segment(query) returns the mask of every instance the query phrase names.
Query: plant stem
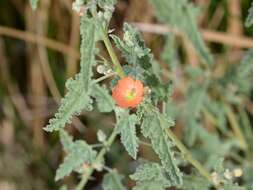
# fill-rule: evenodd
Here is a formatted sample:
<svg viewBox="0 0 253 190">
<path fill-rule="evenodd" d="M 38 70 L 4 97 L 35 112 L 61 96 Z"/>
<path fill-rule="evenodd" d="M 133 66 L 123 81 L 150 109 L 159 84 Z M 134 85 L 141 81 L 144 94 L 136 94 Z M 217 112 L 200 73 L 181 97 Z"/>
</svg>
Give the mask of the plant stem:
<svg viewBox="0 0 253 190">
<path fill-rule="evenodd" d="M 96 80 L 93 81 L 93 84 L 98 83 L 113 76 L 115 75 L 115 73 L 111 73 L 107 75 L 106 75 L 96 79 Z"/>
<path fill-rule="evenodd" d="M 242 149 L 247 150 L 249 146 L 248 147 L 247 141 L 246 141 L 242 132 L 239 126 L 235 115 L 230 106 L 226 105 L 225 106 L 225 107 L 228 119 L 231 125 L 232 129 L 234 132 L 239 141 L 242 148 Z"/>
<path fill-rule="evenodd" d="M 211 176 L 207 170 L 202 166 L 200 162 L 193 158 L 191 154 L 188 150 L 183 144 L 169 128 L 167 131 L 166 131 L 170 139 L 174 142 L 177 147 L 181 152 L 185 158 L 187 160 L 199 171 L 201 175 L 202 175 L 212 183 L 213 183 L 212 177 Z"/>
<path fill-rule="evenodd" d="M 82 190 L 84 186 L 85 186 L 88 181 L 89 178 L 92 174 L 94 170 L 94 166 L 98 165 L 99 164 L 103 161 L 104 156 L 108 149 L 114 141 L 117 135 L 117 127 L 114 127 L 114 129 L 107 141 L 106 140 L 105 145 L 103 149 L 101 149 L 101 150 L 94 161 L 91 165 L 83 175 L 81 180 L 77 186 L 75 190 Z"/>
<path fill-rule="evenodd" d="M 109 39 L 108 35 L 106 31 L 104 31 L 103 38 L 104 43 L 109 54 L 111 58 L 113 64 L 115 68 L 115 72 L 122 78 L 125 77 L 125 74 L 121 65 L 120 64 L 120 63 L 115 53 L 111 43 Z"/>
</svg>

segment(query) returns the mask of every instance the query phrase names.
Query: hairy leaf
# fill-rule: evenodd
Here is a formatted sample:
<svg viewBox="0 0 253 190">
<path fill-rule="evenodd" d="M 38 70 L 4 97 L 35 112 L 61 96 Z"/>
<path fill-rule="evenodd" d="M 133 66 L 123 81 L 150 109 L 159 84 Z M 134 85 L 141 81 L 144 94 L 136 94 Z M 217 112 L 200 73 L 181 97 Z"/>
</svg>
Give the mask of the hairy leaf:
<svg viewBox="0 0 253 190">
<path fill-rule="evenodd" d="M 125 148 L 130 155 L 136 160 L 138 148 L 138 138 L 136 135 L 136 124 L 138 123 L 138 119 L 136 115 L 134 114 L 128 114 L 130 113 L 126 110 L 122 110 L 124 109 L 117 108 L 115 111 L 116 111 L 117 121 L 118 130 L 119 130 L 121 136 L 121 140 Z"/>
<path fill-rule="evenodd" d="M 59 190 L 68 190 L 67 186 L 66 185 L 62 185 L 64 186 L 61 186 Z"/>
<path fill-rule="evenodd" d="M 156 69 L 160 67 L 154 60 L 149 48 L 147 48 L 139 32 L 133 27 L 126 23 L 124 25 L 124 36 L 122 40 L 116 36 L 112 35 L 112 37 L 116 45 L 121 51 L 123 55 L 126 60 L 131 66 L 126 73 L 135 77 L 143 81 L 150 88 L 153 95 L 152 97 L 155 99 L 167 101 L 168 99 L 168 94 L 169 84 L 163 84 L 160 78 L 161 72 L 160 74 L 161 69 Z"/>
<path fill-rule="evenodd" d="M 102 112 L 110 112 L 114 109 L 115 105 L 114 101 L 111 96 L 108 92 L 108 90 L 104 87 L 99 86 L 98 84 L 94 84 L 93 86 L 92 84 L 92 96 L 95 97 L 99 111 Z"/>
<path fill-rule="evenodd" d="M 74 80 L 70 79 L 66 82 L 66 86 L 68 90 L 68 92 L 65 97 L 61 100 L 61 103 L 57 113 L 55 114 L 55 118 L 53 118 L 49 120 L 49 124 L 44 128 L 45 130 L 50 132 L 64 128 L 66 123 L 70 123 L 73 116 L 74 115 L 78 115 L 84 108 L 89 109 L 91 109 L 91 104 L 92 102 L 89 96 L 89 92 L 85 91 L 84 88 L 83 78 L 81 74 L 78 74 Z"/>
<path fill-rule="evenodd" d="M 251 6 L 248 11 L 248 15 L 246 19 L 245 24 L 246 27 L 250 27 L 253 23 L 253 4 L 252 2 Z"/>
<path fill-rule="evenodd" d="M 81 62 L 80 60 L 81 68 L 81 73 L 77 74 L 75 79 L 69 79 L 66 83 L 66 87 L 68 91 L 66 95 L 61 101 L 60 107 L 54 118 L 49 120 L 49 125 L 46 126 L 45 130 L 50 132 L 64 128 L 65 124 L 70 122 L 73 116 L 74 115 L 78 115 L 84 108 L 91 109 L 91 100 L 89 96 L 89 90 L 92 73 L 92 66 L 94 62 L 95 46 L 95 23 L 92 23 L 92 20 L 88 20 L 84 18 L 82 18 L 80 27 L 82 39 L 80 51 L 81 51 Z"/>
<path fill-rule="evenodd" d="M 68 134 L 67 132 L 62 129 L 61 131 L 60 129 L 60 139 L 61 143 L 63 146 L 64 151 L 67 153 L 71 152 L 72 149 L 74 144 L 73 141 L 73 137 L 69 135 Z"/>
<path fill-rule="evenodd" d="M 246 190 L 246 187 L 240 186 L 236 184 L 228 183 L 229 184 L 225 184 L 224 189 L 225 190 Z"/>
<path fill-rule="evenodd" d="M 186 33 L 186 34 L 196 50 L 199 55 L 206 63 L 210 65 L 213 63 L 213 59 L 204 43 L 200 33 L 198 30 L 196 22 L 195 13 L 196 11 L 194 7 L 185 0 L 150 0 L 151 4 L 155 7 L 157 17 L 161 20 L 160 21 L 165 23 L 173 27 Z"/>
<path fill-rule="evenodd" d="M 187 102 L 185 111 L 186 117 L 186 126 L 185 131 L 186 141 L 189 146 L 195 145 L 194 144 L 196 140 L 199 126 L 199 122 L 197 120 L 199 119 L 201 108 L 203 107 L 204 101 L 206 96 L 207 84 L 201 86 L 201 84 L 193 83 L 192 83 L 188 90 L 187 95 Z"/>
<path fill-rule="evenodd" d="M 121 182 L 123 178 L 123 176 L 119 174 L 118 173 L 118 172 L 114 170 L 112 171 L 111 171 L 104 176 L 102 184 L 103 190 L 126 190 L 126 189 L 122 184 Z"/>
<path fill-rule="evenodd" d="M 96 152 L 84 141 L 78 140 L 73 143 L 73 144 L 70 151 L 69 151 L 67 155 L 64 159 L 64 161 L 59 167 L 57 170 L 55 179 L 58 180 L 68 175 L 74 170 L 78 169 L 78 168 L 82 167 L 83 164 L 87 162 L 87 163 L 91 163 L 95 158 L 96 156 Z"/>
<path fill-rule="evenodd" d="M 156 163 L 149 162 L 147 163 L 141 164 L 137 169 L 135 173 L 129 177 L 134 180 L 138 183 L 149 181 L 151 182 L 158 183 L 164 188 L 172 186 L 171 185 L 171 183 L 166 179 L 165 174 L 165 170 L 160 165 Z"/>
<path fill-rule="evenodd" d="M 164 186 L 158 182 L 150 181 L 143 181 L 145 182 L 137 183 L 137 185 L 132 189 L 135 190 L 164 190 L 166 189 L 162 187 Z"/>
<path fill-rule="evenodd" d="M 85 19 L 85 17 L 82 17 L 81 22 L 80 28 L 81 38 L 81 45 L 80 49 L 81 53 L 81 59 L 80 63 L 81 67 L 81 71 L 83 79 L 83 87 L 85 91 L 88 91 L 88 89 L 90 86 L 91 79 L 92 73 L 92 65 L 93 65 L 95 61 L 95 56 L 94 58 L 95 52 L 95 43 L 96 41 L 95 36 L 96 32 L 95 29 L 95 25 L 94 20 L 90 19 Z"/>
<path fill-rule="evenodd" d="M 183 184 L 182 189 L 185 190 L 203 190 L 201 189 L 205 190 L 209 189 L 210 185 L 210 182 L 200 176 L 189 175 L 185 175 L 183 178 Z"/>
<path fill-rule="evenodd" d="M 175 40 L 175 35 L 173 33 L 169 33 L 166 37 L 166 41 L 162 54 L 162 58 L 164 61 L 164 62 L 168 64 L 170 68 L 168 69 L 174 69 L 175 65 L 176 67 L 177 62 L 175 58 L 176 53 L 175 50 L 174 44 Z"/>
<path fill-rule="evenodd" d="M 167 120 L 164 115 L 160 114 L 158 110 L 156 109 L 151 105 L 145 105 L 144 109 L 143 118 L 143 122 L 141 126 L 142 132 L 144 136 L 149 138 L 151 140 L 152 146 L 155 152 L 158 154 L 162 164 L 166 171 L 170 180 L 171 184 L 176 185 L 180 185 L 182 182 L 182 175 L 177 165 L 176 161 L 174 157 L 174 153 L 172 149 L 173 145 L 172 141 L 169 139 L 166 133 L 166 129 L 167 129 L 174 124 L 173 123 L 172 119 L 171 121 Z"/>
<path fill-rule="evenodd" d="M 238 74 L 240 78 L 244 78 L 250 76 L 250 73 L 252 77 L 253 73 L 253 48 L 252 48 L 250 49 L 249 49 L 245 56 L 241 61 L 239 65 Z M 252 6 L 252 10 L 253 12 L 253 8 Z"/>
</svg>

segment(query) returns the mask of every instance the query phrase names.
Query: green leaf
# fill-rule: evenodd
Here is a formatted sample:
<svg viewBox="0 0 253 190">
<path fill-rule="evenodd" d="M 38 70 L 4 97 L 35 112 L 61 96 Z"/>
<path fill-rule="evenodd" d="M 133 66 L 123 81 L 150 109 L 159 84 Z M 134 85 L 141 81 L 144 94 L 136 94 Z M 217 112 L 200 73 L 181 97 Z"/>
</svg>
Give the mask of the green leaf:
<svg viewBox="0 0 253 190">
<path fill-rule="evenodd" d="M 253 48 L 252 48 L 248 50 L 246 54 L 241 61 L 239 65 L 238 72 L 238 76 L 242 79 L 244 79 L 249 76 L 253 74 Z M 253 13 L 253 6 L 252 8 L 252 15 Z"/>
<path fill-rule="evenodd" d="M 56 118 L 50 119 L 49 124 L 44 129 L 50 132 L 64 128 L 65 124 L 70 122 L 73 116 L 74 115 L 78 115 L 85 108 L 89 110 L 92 109 L 91 104 L 92 102 L 89 96 L 90 92 L 90 84 L 92 73 L 92 66 L 95 62 L 94 54 L 95 54 L 95 23 L 90 20 L 83 17 L 81 21 L 81 27 L 80 25 L 81 35 L 81 39 L 82 37 L 80 52 L 81 50 L 81 62 L 80 60 L 81 68 L 81 72 L 76 75 L 75 79 L 69 79 L 66 83 L 66 87 L 68 91 L 66 95 L 61 101 L 60 107 L 54 117 Z"/>
<path fill-rule="evenodd" d="M 168 177 L 170 181 L 173 185 L 178 185 L 182 184 L 182 175 L 177 165 L 176 159 L 174 157 L 174 153 L 172 149 L 173 145 L 172 141 L 167 137 L 166 131 L 169 127 L 173 126 L 174 122 L 171 120 L 169 120 L 163 115 L 154 107 L 153 106 L 148 104 L 149 105 L 144 105 L 143 118 L 143 122 L 141 126 L 142 131 L 141 129 L 143 135 L 151 140 L 152 146 L 154 151 L 158 154 L 162 164 L 166 171 L 168 175 Z"/>
<path fill-rule="evenodd" d="M 149 162 L 147 163 L 141 164 L 133 175 L 130 175 L 130 178 L 134 180 L 138 183 L 149 181 L 150 182 L 159 183 L 163 188 L 170 187 L 171 185 L 171 183 L 166 179 L 165 174 L 165 170 L 160 165 L 156 163 Z"/>
<path fill-rule="evenodd" d="M 123 178 L 123 176 L 119 174 L 118 173 L 118 172 L 114 170 L 112 171 L 111 171 L 104 176 L 102 184 L 103 190 L 126 190 L 126 189 L 122 184 L 121 182 Z"/>
<path fill-rule="evenodd" d="M 248 11 L 248 15 L 246 19 L 245 24 L 246 27 L 250 27 L 253 23 L 253 4 L 252 2 L 251 6 Z"/>
<path fill-rule="evenodd" d="M 32 8 L 34 10 L 36 10 L 39 2 L 39 0 L 29 0 Z"/>
<path fill-rule="evenodd" d="M 163 84 L 160 79 L 161 73 L 160 74 L 161 69 L 158 69 L 159 65 L 154 61 L 153 56 L 150 49 L 146 47 L 145 43 L 140 34 L 135 28 L 124 22 L 124 36 L 122 41 L 118 36 L 111 35 L 116 45 L 116 47 L 120 49 L 124 57 L 128 63 L 130 67 L 128 67 L 127 75 L 130 75 L 145 82 L 145 85 L 149 86 L 151 89 L 153 99 L 168 101 L 168 96 L 169 84 L 167 83 Z"/>
<path fill-rule="evenodd" d="M 69 151 L 67 155 L 64 159 L 63 163 L 61 164 L 57 170 L 55 180 L 59 180 L 68 175 L 74 170 L 79 169 L 85 162 L 90 163 L 95 159 L 96 155 L 96 151 L 92 150 L 92 148 L 84 141 L 78 140 L 73 143 L 73 144 L 70 151 Z"/>
<path fill-rule="evenodd" d="M 203 190 L 201 189 L 205 190 L 209 189 L 210 185 L 210 182 L 200 176 L 189 175 L 185 175 L 183 178 L 183 184 L 182 189 L 185 190 Z"/>
<path fill-rule="evenodd" d="M 224 133 L 226 133 L 228 129 L 227 126 L 226 112 L 225 111 L 224 105 L 221 101 L 213 100 L 205 98 L 206 99 L 205 104 L 205 105 L 211 114 L 212 113 L 217 120 L 218 128 Z"/>
<path fill-rule="evenodd" d="M 99 111 L 102 112 L 110 112 L 114 109 L 115 105 L 114 100 L 113 100 L 111 95 L 109 94 L 107 89 L 104 87 L 99 86 L 98 84 L 94 84 L 93 86 L 92 84 L 92 96 L 95 97 Z"/>
<path fill-rule="evenodd" d="M 121 141 L 129 154 L 130 155 L 135 159 L 136 159 L 138 150 L 138 138 L 136 135 L 136 125 L 138 122 L 139 121 L 136 115 L 134 114 L 129 114 L 129 111 L 118 108 L 115 110 L 117 118 L 117 123 L 118 129 L 120 133 L 121 137 Z"/>
<path fill-rule="evenodd" d="M 85 108 L 88 110 L 91 109 L 91 105 L 92 101 L 89 96 L 89 92 L 85 91 L 84 89 L 83 76 L 79 73 L 73 81 L 73 79 L 69 79 L 66 83 L 66 85 L 68 92 L 65 97 L 61 100 L 61 103 L 57 113 L 55 114 L 55 118 L 53 118 L 49 120 L 49 124 L 44 128 L 45 130 L 50 132 L 64 128 L 66 123 L 70 123 L 73 116 L 74 115 L 79 115 L 81 111 Z"/>
<path fill-rule="evenodd" d="M 165 188 L 163 188 L 162 184 L 158 183 L 160 182 L 149 181 L 145 181 L 141 183 L 139 183 L 132 189 L 135 190 L 165 190 Z"/>
<path fill-rule="evenodd" d="M 213 59 L 204 43 L 200 33 L 198 30 L 195 16 L 196 12 L 196 8 L 194 7 L 189 3 L 188 4 L 186 0 L 149 0 L 154 7 L 156 11 L 157 16 L 160 21 L 186 33 L 186 34 L 188 38 L 203 61 L 209 65 L 213 64 Z"/>
<path fill-rule="evenodd" d="M 187 103 L 185 111 L 186 117 L 186 126 L 185 131 L 186 141 L 189 146 L 191 146 L 195 143 L 198 131 L 199 125 L 198 121 L 197 120 L 199 119 L 200 115 L 201 108 L 203 107 L 207 89 L 208 85 L 209 84 L 202 84 L 192 83 L 187 93 Z"/>
<path fill-rule="evenodd" d="M 172 33 L 170 33 L 166 36 L 166 40 L 164 48 L 162 54 L 162 58 L 165 63 L 169 65 L 170 68 L 168 69 L 174 69 L 177 63 L 177 60 L 175 58 L 176 53 L 174 45 L 175 45 L 175 35 Z"/>
<path fill-rule="evenodd" d="M 63 146 L 64 151 L 67 153 L 71 152 L 72 149 L 74 145 L 73 141 L 73 137 L 69 135 L 68 134 L 66 131 L 62 130 L 60 130 L 60 139 L 61 143 Z"/>
<path fill-rule="evenodd" d="M 95 56 L 94 58 L 95 52 L 95 41 L 96 43 L 95 34 L 96 34 L 95 27 L 96 22 L 92 19 L 87 19 L 84 17 L 82 17 L 81 22 L 80 28 L 81 38 L 81 45 L 80 49 L 81 53 L 81 59 L 80 63 L 81 67 L 81 71 L 83 79 L 83 87 L 85 91 L 88 91 L 88 89 L 90 86 L 91 79 L 92 73 L 92 66 L 95 62 Z"/>
<path fill-rule="evenodd" d="M 187 115 L 188 117 L 192 117 L 196 118 L 199 117 L 200 112 L 204 102 L 206 96 L 208 85 L 208 83 L 204 83 L 206 84 L 201 83 L 201 84 L 193 82 L 189 88 L 187 92 Z"/>
<path fill-rule="evenodd" d="M 225 190 L 246 190 L 246 188 L 241 186 L 236 185 L 238 184 L 229 183 L 227 184 L 225 184 L 224 189 Z"/>
<path fill-rule="evenodd" d="M 68 190 L 67 186 L 66 185 L 62 185 L 64 186 L 61 186 L 59 190 Z"/>
</svg>

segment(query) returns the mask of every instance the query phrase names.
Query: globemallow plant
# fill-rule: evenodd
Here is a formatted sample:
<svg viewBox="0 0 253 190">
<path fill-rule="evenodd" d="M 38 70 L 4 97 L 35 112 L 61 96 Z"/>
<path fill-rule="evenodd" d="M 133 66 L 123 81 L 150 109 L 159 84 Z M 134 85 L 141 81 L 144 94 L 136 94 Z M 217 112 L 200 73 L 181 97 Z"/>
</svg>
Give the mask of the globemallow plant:
<svg viewBox="0 0 253 190">
<path fill-rule="evenodd" d="M 76 0 L 73 4 L 73 8 L 80 16 L 80 28 L 81 42 L 80 51 L 81 55 L 80 62 L 80 72 L 73 78 L 67 80 L 66 85 L 67 92 L 61 103 L 55 116 L 44 129 L 49 132 L 59 132 L 60 140 L 66 154 L 63 162 L 57 170 L 55 180 L 60 180 L 74 172 L 78 173 L 81 178 L 75 190 L 83 189 L 95 170 L 99 171 L 106 170 L 102 184 L 104 190 L 123 190 L 127 189 L 122 182 L 123 176 L 114 169 L 107 169 L 105 155 L 110 152 L 110 146 L 115 143 L 115 139 L 119 136 L 125 149 L 135 161 L 138 157 L 138 149 L 141 142 L 138 136 L 143 135 L 150 143 L 149 145 L 159 157 L 160 162 L 152 162 L 145 158 L 140 159 L 139 164 L 134 174 L 129 177 L 137 183 L 133 190 L 164 190 L 170 187 L 175 187 L 179 189 L 207 189 L 211 187 L 223 189 L 240 189 L 224 171 L 222 165 L 222 160 L 218 160 L 215 168 L 207 168 L 198 161 L 172 131 L 174 120 L 166 111 L 166 105 L 171 104 L 172 81 L 165 81 L 161 79 L 161 70 L 154 58 L 149 48 L 147 48 L 139 32 L 132 26 L 126 23 L 123 27 L 124 33 L 123 39 L 110 33 L 109 23 L 117 0 Z M 212 67 L 213 61 L 199 34 L 195 20 L 195 8 L 185 0 L 162 0 L 158 1 L 150 0 L 151 4 L 157 9 L 158 17 L 161 21 L 167 23 L 180 30 L 185 31 L 200 57 L 208 68 Z M 71 123 L 72 117 L 80 114 L 83 110 L 92 111 L 95 106 L 102 113 L 115 112 L 115 125 L 111 133 L 108 137 L 100 130 L 96 133 L 101 146 L 96 148 L 88 144 L 84 139 L 74 140 L 65 129 L 66 124 Z M 100 53 L 97 44 L 103 42 L 111 60 L 106 60 Z M 126 61 L 124 65 L 119 62 L 112 43 L 118 48 Z M 191 172 L 185 173 L 180 166 L 184 167 L 186 163 L 192 166 Z M 99 73 L 104 75 L 99 78 L 94 78 L 94 66 Z M 32 6 L 36 9 L 38 0 L 31 0 Z M 104 79 L 111 79 L 110 85 L 105 83 Z M 201 88 L 198 98 L 207 88 Z M 193 115 L 187 117 L 196 122 Z M 192 113 L 194 113 L 194 104 L 192 104 Z M 202 135 L 207 134 L 202 130 Z M 206 84 L 210 84 L 207 79 Z"/>
</svg>

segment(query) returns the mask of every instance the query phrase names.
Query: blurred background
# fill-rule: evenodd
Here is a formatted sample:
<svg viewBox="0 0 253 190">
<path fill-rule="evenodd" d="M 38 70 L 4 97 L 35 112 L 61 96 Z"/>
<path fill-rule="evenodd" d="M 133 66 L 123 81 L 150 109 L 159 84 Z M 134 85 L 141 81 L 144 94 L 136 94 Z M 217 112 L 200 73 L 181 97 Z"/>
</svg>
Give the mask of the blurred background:
<svg viewBox="0 0 253 190">
<path fill-rule="evenodd" d="M 64 95 L 65 89 L 64 84 L 67 78 L 72 77 L 79 69 L 79 16 L 72 11 L 72 0 L 42 0 L 36 12 L 32 10 L 27 0 L 0 0 L 0 7 L 0 190 L 40 190 L 58 189 L 62 182 L 55 182 L 54 177 L 56 169 L 63 158 L 62 148 L 59 142 L 58 135 L 54 133 L 48 134 L 42 129 L 55 112 L 60 99 Z M 253 28 L 245 28 L 244 24 L 251 1 L 247 0 L 192 0 L 199 8 L 198 23 L 204 38 L 214 56 L 218 71 L 222 71 L 227 64 L 237 64 L 248 48 L 253 47 Z M 125 21 L 136 25 L 142 33 L 147 45 L 153 52 L 161 67 L 165 65 L 161 58 L 165 42 L 167 27 L 157 23 L 154 10 L 147 0 L 119 0 L 110 27 L 115 29 L 115 34 L 122 35 L 122 26 Z M 84 138 L 91 144 L 96 142 L 96 132 L 99 128 L 112 127 L 114 119 L 110 114 L 102 115 L 95 111 L 89 113 L 85 111 L 79 119 L 75 118 L 73 127 L 68 130 L 77 138 Z M 131 160 L 120 144 L 115 144 L 108 156 L 108 162 L 111 167 L 116 167 L 123 173 L 129 173 L 128 167 L 134 167 L 123 164 Z M 192 48 L 184 40 L 180 38 L 177 46 L 182 64 L 198 65 L 199 61 Z M 95 173 L 96 179 L 90 181 L 87 189 L 100 189 L 99 182 L 102 178 L 102 174 Z M 253 105 L 251 92 L 251 96 L 245 105 L 250 119 L 252 121 Z M 73 176 L 65 179 L 64 183 L 68 184 L 70 187 L 76 184 L 76 178 Z M 152 158 L 153 153 L 149 152 L 145 146 L 140 146 L 140 154 L 148 155 Z M 174 130 L 180 137 L 183 125 L 179 123 Z M 182 101 L 181 94 L 176 95 Z"/>
</svg>

